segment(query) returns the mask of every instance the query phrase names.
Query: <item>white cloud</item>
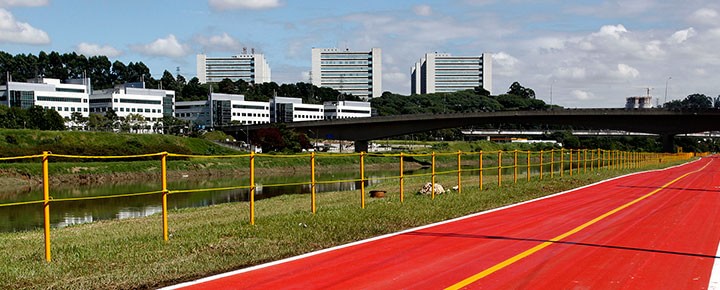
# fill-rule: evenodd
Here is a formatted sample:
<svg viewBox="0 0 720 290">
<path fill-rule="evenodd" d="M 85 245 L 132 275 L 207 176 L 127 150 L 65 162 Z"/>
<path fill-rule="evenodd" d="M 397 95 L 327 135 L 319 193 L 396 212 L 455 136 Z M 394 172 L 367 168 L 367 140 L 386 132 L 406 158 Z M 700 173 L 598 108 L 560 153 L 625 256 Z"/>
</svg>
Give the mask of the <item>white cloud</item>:
<svg viewBox="0 0 720 290">
<path fill-rule="evenodd" d="M 76 52 L 83 55 L 88 56 L 106 56 L 111 58 L 119 56 L 123 54 L 123 52 L 111 46 L 107 45 L 99 46 L 101 45 L 82 42 L 76 46 Z"/>
<path fill-rule="evenodd" d="M 592 34 L 593 36 L 604 37 L 611 37 L 616 39 L 620 39 L 623 34 L 628 32 L 628 30 L 621 24 L 617 25 L 606 25 L 601 27 L 600 31 Z"/>
<path fill-rule="evenodd" d="M 637 69 L 633 67 L 626 64 L 621 63 L 617 65 L 619 76 L 622 78 L 637 78 L 640 73 Z"/>
<path fill-rule="evenodd" d="M 209 4 L 213 9 L 218 10 L 248 9 L 266 9 L 275 8 L 279 7 L 283 5 L 279 0 L 209 0 Z"/>
<path fill-rule="evenodd" d="M 717 10 L 710 8 L 700 8 L 692 13 L 688 18 L 689 22 L 698 24 L 703 25 L 713 26 L 717 26 L 720 21 L 720 14 Z"/>
<path fill-rule="evenodd" d="M 432 14 L 432 10 L 431 6 L 422 4 L 424 5 L 417 5 L 413 7 L 413 11 L 416 15 L 421 16 L 429 16 Z"/>
<path fill-rule="evenodd" d="M 0 0 L 0 7 L 22 6 L 28 7 L 32 7 L 45 6 L 49 4 L 49 0 Z"/>
<path fill-rule="evenodd" d="M 520 62 L 518 59 L 509 54 L 505 52 L 500 52 L 492 54 L 493 69 L 493 73 L 498 75 L 511 76 L 517 74 L 517 68 Z"/>
<path fill-rule="evenodd" d="M 593 93 L 582 90 L 573 90 L 572 89 L 571 94 L 575 99 L 585 101 L 590 100 L 595 98 L 595 96 Z"/>
<path fill-rule="evenodd" d="M 146 55 L 153 56 L 162 56 L 166 57 L 177 58 L 185 56 L 190 54 L 191 50 L 187 45 L 181 44 L 173 34 L 169 34 L 166 38 L 160 38 L 156 40 L 149 44 L 141 45 L 137 45 L 130 47 L 135 51 Z"/>
<path fill-rule="evenodd" d="M 27 23 L 17 21 L 13 15 L 7 10 L 0 8 L 0 43 L 16 43 L 38 45 L 46 44 L 50 43 L 50 39 L 48 35 L 45 31 L 36 28 Z"/>
<path fill-rule="evenodd" d="M 668 41 L 675 44 L 680 44 L 686 41 L 697 34 L 694 28 L 690 27 L 690 28 L 683 30 L 677 31 L 671 35 Z"/>
<path fill-rule="evenodd" d="M 197 42 L 202 46 L 204 51 L 217 51 L 238 52 L 242 50 L 243 44 L 226 33 L 219 35 L 214 35 L 209 37 L 203 36 L 199 36 L 195 38 L 196 42 Z"/>
<path fill-rule="evenodd" d="M 585 80 L 587 77 L 587 72 L 585 68 L 581 67 L 559 67 L 555 69 L 553 74 L 556 78 L 568 80 Z"/>
</svg>

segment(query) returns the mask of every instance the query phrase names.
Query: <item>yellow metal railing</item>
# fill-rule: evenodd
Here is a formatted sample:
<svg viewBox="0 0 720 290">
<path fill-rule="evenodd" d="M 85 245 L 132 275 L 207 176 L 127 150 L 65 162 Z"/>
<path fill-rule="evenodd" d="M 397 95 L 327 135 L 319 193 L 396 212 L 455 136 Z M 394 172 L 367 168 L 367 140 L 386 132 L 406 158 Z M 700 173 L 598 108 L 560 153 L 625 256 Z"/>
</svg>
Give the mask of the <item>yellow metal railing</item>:
<svg viewBox="0 0 720 290">
<path fill-rule="evenodd" d="M 370 154 L 365 152 L 349 154 L 318 154 L 314 152 L 300 155 L 245 154 L 235 155 L 192 155 L 163 152 L 150 154 L 119 156 L 87 156 L 56 154 L 47 151 L 37 155 L 0 158 L 0 162 L 27 159 L 41 158 L 43 181 L 43 199 L 0 204 L 1 207 L 35 204 L 43 204 L 44 221 L 45 257 L 47 261 L 51 262 L 50 237 L 50 203 L 81 200 L 89 200 L 160 194 L 162 205 L 162 235 L 164 242 L 169 240 L 168 214 L 167 203 L 169 195 L 180 193 L 193 193 L 239 189 L 249 189 L 250 224 L 255 225 L 256 166 L 258 158 L 309 158 L 310 176 L 307 182 L 279 184 L 265 184 L 264 187 L 275 187 L 291 185 L 310 185 L 310 209 L 312 213 L 317 213 L 316 194 L 316 185 L 321 184 L 352 182 L 360 182 L 360 206 L 365 209 L 365 185 L 367 181 L 365 173 L 365 165 L 367 157 L 390 157 L 399 158 L 399 175 L 379 179 L 398 180 L 400 201 L 404 202 L 405 182 L 408 177 L 429 177 L 431 185 L 436 184 L 436 178 L 440 175 L 455 174 L 457 179 L 456 192 L 462 193 L 463 173 L 477 172 L 479 191 L 483 190 L 485 172 L 496 171 L 498 188 L 502 186 L 505 176 L 502 169 L 512 169 L 512 181 L 517 184 L 520 168 L 525 168 L 527 182 L 535 175 L 540 181 L 547 175 L 553 179 L 558 172 L 561 177 L 567 169 L 569 175 L 587 173 L 588 167 L 591 172 L 602 169 L 611 170 L 636 168 L 679 160 L 684 160 L 697 156 L 705 156 L 709 154 L 678 153 L 674 154 L 648 153 L 580 149 L 554 149 L 549 151 L 499 151 L 459 152 L 419 154 Z M 160 157 L 160 178 L 161 190 L 157 191 L 119 194 L 100 196 L 64 198 L 53 198 L 50 193 L 49 178 L 50 157 L 76 159 L 142 159 L 153 157 Z M 168 188 L 167 163 L 169 157 L 182 158 L 249 158 L 249 184 L 227 187 L 172 190 Z M 359 179 L 340 180 L 317 181 L 316 165 L 318 156 L 327 157 L 359 157 Z M 405 174 L 405 157 L 431 157 L 431 173 Z M 439 158 L 443 158 L 443 164 L 452 164 L 454 158 L 456 168 L 444 171 L 437 171 Z M 431 200 L 436 198 L 435 186 L 431 186 Z M 477 158 L 477 168 L 472 167 L 472 158 Z M 494 161 L 495 165 L 488 167 L 486 161 Z M 526 164 L 519 164 L 523 158 Z M 543 171 L 549 166 L 549 173 Z M 463 155 L 472 157 L 464 159 Z M 537 168 L 537 174 L 532 173 Z"/>
</svg>

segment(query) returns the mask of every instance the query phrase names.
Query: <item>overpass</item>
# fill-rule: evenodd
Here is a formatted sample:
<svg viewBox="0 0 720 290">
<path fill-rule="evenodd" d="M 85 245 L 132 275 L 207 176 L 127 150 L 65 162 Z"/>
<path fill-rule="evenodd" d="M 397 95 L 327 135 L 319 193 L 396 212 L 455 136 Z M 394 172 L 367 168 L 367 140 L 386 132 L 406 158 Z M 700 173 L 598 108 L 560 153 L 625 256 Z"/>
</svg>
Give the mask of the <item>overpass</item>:
<svg viewBox="0 0 720 290">
<path fill-rule="evenodd" d="M 483 112 L 452 113 L 446 114 L 418 114 L 346 119 L 285 123 L 286 127 L 306 134 L 311 137 L 341 140 L 351 140 L 355 142 L 356 151 L 367 151 L 368 141 L 441 129 L 454 128 L 493 124 L 563 125 L 596 130 L 618 130 L 643 133 L 656 134 L 662 136 L 664 150 L 673 151 L 673 139 L 675 135 L 711 131 L 720 131 L 720 110 L 680 111 L 671 111 L 660 109 L 554 109 L 552 110 Z M 218 129 L 236 137 L 248 131 L 272 127 L 273 123 L 260 125 L 248 125 L 227 126 Z"/>
<path fill-rule="evenodd" d="M 496 137 L 519 136 L 540 136 L 549 135 L 556 132 L 562 132 L 567 130 L 515 130 L 493 129 L 467 129 L 461 131 L 463 135 L 479 137 Z M 641 136 L 645 137 L 650 136 L 658 136 L 657 134 L 632 132 L 613 130 L 569 130 L 570 133 L 575 136 L 582 137 L 606 137 L 629 136 Z M 720 132 L 714 132 L 691 133 L 681 134 L 677 134 L 676 137 L 697 137 L 701 138 L 705 137 L 710 138 L 720 138 Z"/>
</svg>

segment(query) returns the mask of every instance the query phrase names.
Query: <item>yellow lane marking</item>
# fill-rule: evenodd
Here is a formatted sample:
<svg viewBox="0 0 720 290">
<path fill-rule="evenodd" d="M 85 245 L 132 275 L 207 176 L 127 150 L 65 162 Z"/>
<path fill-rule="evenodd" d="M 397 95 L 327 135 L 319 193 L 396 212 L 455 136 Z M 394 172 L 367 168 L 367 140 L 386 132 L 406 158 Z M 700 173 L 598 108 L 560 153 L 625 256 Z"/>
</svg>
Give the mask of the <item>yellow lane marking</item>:
<svg viewBox="0 0 720 290">
<path fill-rule="evenodd" d="M 651 196 L 675 183 L 680 180 L 690 175 L 701 171 L 707 167 L 713 160 L 698 170 L 687 173 L 669 182 L 657 189 L 647 194 L 610 211 L 587 222 L 567 232 L 553 238 L 521 253 L 516 255 L 481 272 L 467 278 L 457 283 L 446 288 L 447 289 L 460 289 L 499 270 L 539 251 L 545 248 L 598 222 L 608 217 Z"/>
</svg>

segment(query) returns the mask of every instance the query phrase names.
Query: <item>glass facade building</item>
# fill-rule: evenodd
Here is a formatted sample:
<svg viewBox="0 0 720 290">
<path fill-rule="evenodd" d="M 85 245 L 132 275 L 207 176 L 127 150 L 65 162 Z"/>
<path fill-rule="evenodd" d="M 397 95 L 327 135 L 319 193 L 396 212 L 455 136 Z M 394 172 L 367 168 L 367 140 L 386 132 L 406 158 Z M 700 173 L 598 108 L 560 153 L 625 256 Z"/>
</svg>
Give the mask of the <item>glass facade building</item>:
<svg viewBox="0 0 720 290">
<path fill-rule="evenodd" d="M 271 70 L 265 59 L 264 54 L 244 54 L 227 57 L 209 57 L 204 54 L 197 54 L 197 77 L 201 83 L 216 83 L 221 81 L 226 78 L 235 81 L 241 79 L 248 83 L 265 83 L 271 81 Z"/>
<path fill-rule="evenodd" d="M 481 87 L 492 93 L 492 59 L 490 54 L 485 53 L 480 56 L 454 56 L 444 53 L 429 53 L 412 68 L 411 77 L 411 94 L 424 94 L 448 92 L 453 92 Z"/>
<path fill-rule="evenodd" d="M 341 50 L 334 48 L 312 48 L 312 66 L 311 77 L 313 85 L 320 87 L 329 87 L 344 93 L 350 94 L 366 100 L 381 96 L 382 92 L 382 57 L 380 48 L 374 48 L 370 51 L 359 52 L 357 51 Z"/>
</svg>

